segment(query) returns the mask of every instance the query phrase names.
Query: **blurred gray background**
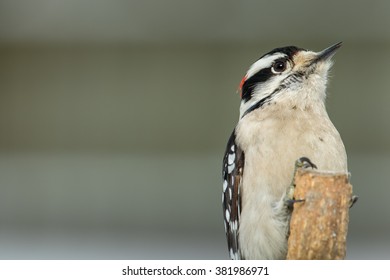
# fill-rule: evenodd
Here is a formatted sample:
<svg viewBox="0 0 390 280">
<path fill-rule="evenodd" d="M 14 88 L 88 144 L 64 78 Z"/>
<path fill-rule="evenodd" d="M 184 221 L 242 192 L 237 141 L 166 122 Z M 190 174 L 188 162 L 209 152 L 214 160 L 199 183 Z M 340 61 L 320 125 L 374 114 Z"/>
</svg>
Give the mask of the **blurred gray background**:
<svg viewBox="0 0 390 280">
<path fill-rule="evenodd" d="M 351 210 L 348 249 L 348 259 L 390 259 L 390 192 L 388 174 L 390 170 L 390 82 L 390 1 L 215 1 L 147 0 L 139 1 L 61 0 L 11 1 L 0 0 L 0 259 L 224 259 L 228 257 L 223 229 L 221 203 L 221 162 L 227 138 L 238 120 L 239 97 L 235 90 L 250 64 L 270 49 L 291 44 L 317 51 L 342 40 L 344 44 L 337 54 L 331 76 L 327 106 L 331 117 L 343 137 L 348 153 L 354 191 L 361 198 Z"/>
</svg>

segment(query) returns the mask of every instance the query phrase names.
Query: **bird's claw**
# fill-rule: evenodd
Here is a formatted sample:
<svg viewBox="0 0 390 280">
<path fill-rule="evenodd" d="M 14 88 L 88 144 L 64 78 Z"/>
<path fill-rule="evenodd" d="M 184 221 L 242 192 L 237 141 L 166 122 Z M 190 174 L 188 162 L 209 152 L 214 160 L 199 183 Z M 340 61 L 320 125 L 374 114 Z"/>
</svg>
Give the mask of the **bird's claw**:
<svg viewBox="0 0 390 280">
<path fill-rule="evenodd" d="M 308 168 L 317 169 L 317 167 L 309 158 L 305 157 L 302 157 L 295 161 L 295 167 L 296 169 L 301 168 L 306 169 Z M 294 175 L 295 177 L 295 174 Z"/>
<path fill-rule="evenodd" d="M 350 208 L 357 202 L 359 197 L 355 195 L 354 194 L 351 198 L 349 208 Z"/>
<path fill-rule="evenodd" d="M 300 203 L 305 202 L 305 199 L 287 199 L 286 201 L 285 199 L 285 204 L 289 210 L 292 210 L 293 209 L 293 205 L 296 203 Z"/>
<path fill-rule="evenodd" d="M 309 158 L 305 157 L 300 157 L 297 161 L 296 159 L 293 177 L 292 181 L 290 185 L 287 189 L 286 194 L 284 201 L 285 206 L 289 209 L 291 210 L 293 208 L 293 204 L 299 202 L 303 202 L 306 200 L 304 199 L 296 199 L 294 198 L 295 184 L 295 177 L 298 169 L 302 168 L 303 169 L 309 169 L 307 168 L 317 169 L 317 167 Z"/>
</svg>

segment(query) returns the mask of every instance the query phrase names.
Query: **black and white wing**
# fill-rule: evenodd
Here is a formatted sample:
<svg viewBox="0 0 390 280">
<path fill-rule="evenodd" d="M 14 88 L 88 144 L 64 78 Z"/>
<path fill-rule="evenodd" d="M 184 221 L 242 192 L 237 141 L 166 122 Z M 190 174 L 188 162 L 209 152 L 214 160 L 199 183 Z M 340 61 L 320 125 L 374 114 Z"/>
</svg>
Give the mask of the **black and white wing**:
<svg viewBox="0 0 390 280">
<path fill-rule="evenodd" d="M 241 200 L 240 191 L 244 165 L 244 153 L 236 143 L 235 131 L 234 130 L 228 141 L 223 161 L 223 170 L 222 174 L 223 178 L 223 188 L 222 199 L 225 231 L 227 239 L 229 252 L 231 259 L 241 259 L 238 237 L 239 222 L 241 209 Z"/>
</svg>

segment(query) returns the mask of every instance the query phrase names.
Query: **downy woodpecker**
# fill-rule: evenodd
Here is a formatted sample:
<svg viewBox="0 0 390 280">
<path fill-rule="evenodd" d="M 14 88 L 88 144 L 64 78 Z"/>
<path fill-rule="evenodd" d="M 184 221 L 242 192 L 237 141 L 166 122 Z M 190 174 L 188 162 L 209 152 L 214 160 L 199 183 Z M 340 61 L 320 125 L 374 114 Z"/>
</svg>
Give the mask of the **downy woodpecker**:
<svg viewBox="0 0 390 280">
<path fill-rule="evenodd" d="M 347 155 L 342 141 L 338 132 L 329 118 L 325 106 L 326 89 L 328 72 L 332 64 L 331 58 L 342 43 L 338 43 L 319 52 L 315 52 L 292 46 L 277 48 L 264 55 L 250 67 L 240 84 L 241 103 L 239 120 L 228 141 L 223 161 L 223 189 L 222 198 L 224 222 L 229 252 L 232 259 L 286 259 L 290 212 L 287 206 L 287 192 L 293 177 L 295 161 L 299 158 L 306 157 L 316 164 L 319 170 L 341 172 L 347 172 Z"/>
</svg>

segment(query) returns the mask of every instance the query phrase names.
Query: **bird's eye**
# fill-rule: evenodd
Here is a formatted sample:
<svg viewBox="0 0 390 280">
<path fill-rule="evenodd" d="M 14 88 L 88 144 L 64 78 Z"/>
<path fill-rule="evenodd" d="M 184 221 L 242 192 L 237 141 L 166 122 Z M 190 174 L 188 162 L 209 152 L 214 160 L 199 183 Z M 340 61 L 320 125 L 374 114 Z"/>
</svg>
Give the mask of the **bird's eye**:
<svg viewBox="0 0 390 280">
<path fill-rule="evenodd" d="M 275 72 L 275 74 L 283 72 L 286 68 L 287 66 L 287 62 L 284 60 L 280 60 L 276 61 L 273 65 L 271 69 L 274 74 Z"/>
</svg>

